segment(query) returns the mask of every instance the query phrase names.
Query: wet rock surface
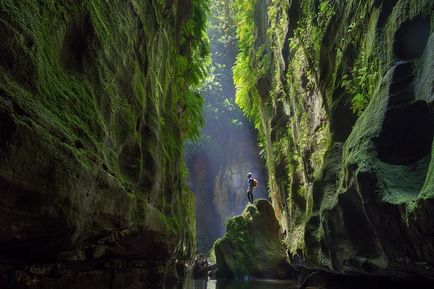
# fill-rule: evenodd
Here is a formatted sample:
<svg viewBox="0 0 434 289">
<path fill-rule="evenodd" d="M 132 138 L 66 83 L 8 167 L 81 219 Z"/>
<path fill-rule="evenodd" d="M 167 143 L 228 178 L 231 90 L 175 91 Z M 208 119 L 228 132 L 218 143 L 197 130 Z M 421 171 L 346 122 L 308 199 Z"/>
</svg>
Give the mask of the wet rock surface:
<svg viewBox="0 0 434 289">
<path fill-rule="evenodd" d="M 251 204 L 248 204 L 242 214 L 228 220 L 226 226 L 227 230 L 224 236 L 216 241 L 214 245 L 217 267 L 217 278 L 221 279 L 228 278 L 239 278 L 248 277 L 265 278 L 286 279 L 294 276 L 293 271 L 287 262 L 287 258 L 284 246 L 282 240 L 283 236 L 280 230 L 279 225 L 270 202 L 266 200 L 260 199 Z"/>
</svg>

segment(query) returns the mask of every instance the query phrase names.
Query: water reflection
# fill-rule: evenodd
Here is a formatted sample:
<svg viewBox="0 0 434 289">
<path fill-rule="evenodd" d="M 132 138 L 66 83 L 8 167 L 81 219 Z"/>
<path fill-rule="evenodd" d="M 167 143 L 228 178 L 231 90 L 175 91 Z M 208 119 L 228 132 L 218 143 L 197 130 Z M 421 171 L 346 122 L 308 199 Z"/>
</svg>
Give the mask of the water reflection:
<svg viewBox="0 0 434 289">
<path fill-rule="evenodd" d="M 288 280 L 283 281 L 279 280 L 247 280 L 243 281 L 239 280 L 226 280 L 222 281 L 210 280 L 187 280 L 181 285 L 180 283 L 177 289 L 279 289 L 298 288 L 296 282 Z"/>
</svg>

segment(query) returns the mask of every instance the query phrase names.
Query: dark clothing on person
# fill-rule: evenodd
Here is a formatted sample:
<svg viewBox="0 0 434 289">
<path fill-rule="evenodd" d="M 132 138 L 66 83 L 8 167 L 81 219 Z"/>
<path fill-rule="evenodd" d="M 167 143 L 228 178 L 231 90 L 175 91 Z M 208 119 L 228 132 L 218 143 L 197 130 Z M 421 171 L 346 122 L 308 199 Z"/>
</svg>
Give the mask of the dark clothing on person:
<svg viewBox="0 0 434 289">
<path fill-rule="evenodd" d="M 248 182 L 249 186 L 249 191 L 253 191 L 254 187 L 254 180 L 252 176 L 251 179 L 250 177 Z"/>
<path fill-rule="evenodd" d="M 250 203 L 253 203 L 253 192 L 252 194 L 254 187 L 254 179 L 251 177 L 250 176 L 248 183 L 247 196 Z"/>
<path fill-rule="evenodd" d="M 247 193 L 248 199 L 250 203 L 253 203 L 253 195 L 251 191 L 250 191 L 248 192 Z"/>
</svg>

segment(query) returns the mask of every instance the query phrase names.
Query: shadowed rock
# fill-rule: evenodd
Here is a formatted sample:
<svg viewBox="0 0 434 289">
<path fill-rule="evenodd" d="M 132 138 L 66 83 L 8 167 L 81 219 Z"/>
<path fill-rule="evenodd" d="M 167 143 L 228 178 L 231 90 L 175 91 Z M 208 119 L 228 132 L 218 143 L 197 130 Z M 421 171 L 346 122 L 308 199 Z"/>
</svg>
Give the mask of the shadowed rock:
<svg viewBox="0 0 434 289">
<path fill-rule="evenodd" d="M 159 1 L 28 1 L 2 1 L 0 7 L 0 288 L 157 288 L 165 280 L 184 275 L 184 266 L 194 255 L 194 200 L 184 181 L 183 143 L 188 135 L 198 129 L 201 117 L 192 119 L 191 109 L 200 111 L 202 104 L 183 103 L 189 95 L 190 80 L 174 81 L 184 76 L 175 65 L 177 59 L 183 58 L 190 69 L 191 57 L 194 45 L 181 47 L 180 39 L 185 37 L 199 45 L 206 44 L 200 35 L 186 35 L 203 32 L 205 23 L 197 23 L 197 3 L 190 0 L 168 1 L 167 6 Z M 195 32 L 183 31 L 186 21 L 196 26 Z"/>
<path fill-rule="evenodd" d="M 271 204 L 268 200 L 259 199 L 252 204 L 248 204 L 242 214 L 228 220 L 226 225 L 227 231 L 224 236 L 216 241 L 214 247 L 217 265 L 217 278 L 242 278 L 248 276 L 253 277 L 282 279 L 291 277 L 293 271 L 287 262 L 285 248 L 282 241 L 283 236 L 280 232 L 280 228 Z"/>
</svg>

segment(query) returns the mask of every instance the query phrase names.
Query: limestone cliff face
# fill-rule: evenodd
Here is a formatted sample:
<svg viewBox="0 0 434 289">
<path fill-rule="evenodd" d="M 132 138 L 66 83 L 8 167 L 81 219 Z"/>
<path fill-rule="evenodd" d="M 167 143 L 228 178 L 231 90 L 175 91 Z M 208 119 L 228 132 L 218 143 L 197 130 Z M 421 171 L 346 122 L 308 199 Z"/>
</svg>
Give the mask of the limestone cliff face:
<svg viewBox="0 0 434 289">
<path fill-rule="evenodd" d="M 434 29 L 433 1 L 355 1 L 278 1 L 256 0 L 251 6 L 247 0 L 238 12 L 240 27 L 247 21 L 255 22 L 254 30 L 244 29 L 238 36 L 242 48 L 234 74 L 238 86 L 237 101 L 256 123 L 262 140 L 266 145 L 267 168 L 273 205 L 281 224 L 288 233 L 286 240 L 290 255 L 300 254 L 314 264 L 340 272 L 357 271 L 387 274 L 408 274 L 415 272 L 432 277 L 434 273 L 434 214 L 434 156 L 433 151 L 434 117 L 433 73 Z"/>
<path fill-rule="evenodd" d="M 194 252 L 194 203 L 192 194 L 185 185 L 182 145 L 185 138 L 194 134 L 200 121 L 201 98 L 188 90 L 203 76 L 195 61 L 202 62 L 207 52 L 207 44 L 193 32 L 202 31 L 204 22 L 201 1 L 96 1 L 0 1 L 0 16 L 0 234 L 1 288 L 5 284 L 22 288 L 129 288 L 128 281 L 138 287 L 162 282 L 163 273 L 173 277 L 182 271 L 183 264 Z"/>
</svg>

